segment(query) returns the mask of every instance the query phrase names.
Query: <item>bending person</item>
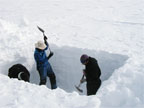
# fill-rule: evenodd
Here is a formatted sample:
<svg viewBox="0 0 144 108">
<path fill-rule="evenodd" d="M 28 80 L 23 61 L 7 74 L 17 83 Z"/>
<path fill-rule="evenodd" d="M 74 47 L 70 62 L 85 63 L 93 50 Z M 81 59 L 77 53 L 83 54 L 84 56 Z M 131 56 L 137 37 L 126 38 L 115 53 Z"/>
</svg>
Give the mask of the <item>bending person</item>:
<svg viewBox="0 0 144 108">
<path fill-rule="evenodd" d="M 101 78 L 100 80 L 101 71 L 99 67 L 96 59 L 88 56 L 89 55 L 83 54 L 80 59 L 81 62 L 84 66 L 85 64 L 85 69 L 83 71 L 84 76 L 85 74 L 87 85 L 86 84 L 87 88 L 87 95 L 95 95 L 99 88 L 100 88 L 101 84 Z M 84 79 L 80 81 L 82 82 L 80 83 L 84 82 L 85 79 Z"/>
<path fill-rule="evenodd" d="M 21 64 L 17 64 L 13 65 L 13 66 L 9 68 L 8 72 L 8 76 L 11 78 L 17 78 L 18 80 L 22 80 L 28 82 L 29 82 L 30 77 L 30 73 L 29 72 L 26 68 L 26 67 Z"/>
</svg>

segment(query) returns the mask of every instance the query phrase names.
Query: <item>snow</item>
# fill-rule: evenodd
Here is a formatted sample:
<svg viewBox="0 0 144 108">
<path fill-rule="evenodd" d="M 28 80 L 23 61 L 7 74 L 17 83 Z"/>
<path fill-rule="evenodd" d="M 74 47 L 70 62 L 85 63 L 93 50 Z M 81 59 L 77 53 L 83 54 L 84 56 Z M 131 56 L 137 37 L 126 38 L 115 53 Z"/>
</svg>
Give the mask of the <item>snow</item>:
<svg viewBox="0 0 144 108">
<path fill-rule="evenodd" d="M 144 0 L 15 0 L 11 1 L 7 0 L 0 0 L 0 54 L 0 108 L 29 108 L 33 107 L 36 108 L 116 108 L 144 108 L 144 59 L 143 57 L 144 53 L 144 11 Z M 42 40 L 42 33 L 37 28 L 37 24 L 45 30 L 51 50 L 54 52 L 54 56 L 49 60 L 57 77 L 58 88 L 55 90 L 50 89 L 49 79 L 46 86 L 38 86 L 39 78 L 33 55 L 34 51 L 34 45 L 38 40 Z M 80 93 L 73 87 L 79 84 L 79 81 L 82 75 L 82 69 L 84 68 L 79 61 L 80 55 L 85 53 L 96 58 L 102 71 L 102 75 L 101 78 L 103 83 L 98 92 L 97 95 L 91 96 L 86 96 L 85 83 L 81 87 L 84 91 L 84 93 Z M 16 63 L 20 63 L 27 67 L 30 72 L 30 84 L 16 79 L 11 79 L 7 77 L 9 67 Z"/>
</svg>

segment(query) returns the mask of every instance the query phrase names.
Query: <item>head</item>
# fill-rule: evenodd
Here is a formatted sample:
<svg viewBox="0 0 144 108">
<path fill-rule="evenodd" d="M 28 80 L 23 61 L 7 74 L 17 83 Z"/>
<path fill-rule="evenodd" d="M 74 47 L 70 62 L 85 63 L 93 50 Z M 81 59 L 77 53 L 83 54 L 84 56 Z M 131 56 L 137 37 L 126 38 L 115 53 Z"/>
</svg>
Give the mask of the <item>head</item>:
<svg viewBox="0 0 144 108">
<path fill-rule="evenodd" d="M 88 63 L 89 57 L 88 55 L 84 54 L 80 57 L 81 64 L 82 63 L 84 65 L 86 65 Z"/>
<path fill-rule="evenodd" d="M 47 47 L 46 46 L 43 41 L 39 41 L 35 44 L 35 48 L 37 48 L 41 50 L 43 50 Z"/>
</svg>

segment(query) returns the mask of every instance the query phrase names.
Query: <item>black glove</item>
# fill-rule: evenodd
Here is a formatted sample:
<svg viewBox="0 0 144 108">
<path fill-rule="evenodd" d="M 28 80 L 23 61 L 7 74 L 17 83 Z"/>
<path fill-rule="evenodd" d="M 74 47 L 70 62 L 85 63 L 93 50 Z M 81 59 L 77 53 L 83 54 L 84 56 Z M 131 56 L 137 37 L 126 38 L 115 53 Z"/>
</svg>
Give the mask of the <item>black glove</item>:
<svg viewBox="0 0 144 108">
<path fill-rule="evenodd" d="M 48 37 L 44 36 L 44 40 L 47 40 L 47 38 Z"/>
<path fill-rule="evenodd" d="M 47 56 L 48 60 L 52 57 L 54 53 L 52 52 L 51 51 L 48 57 Z"/>
<path fill-rule="evenodd" d="M 50 56 L 53 56 L 55 54 L 52 52 L 50 52 Z"/>
<path fill-rule="evenodd" d="M 47 38 L 48 37 L 44 36 L 44 42 L 47 46 L 48 45 Z"/>
</svg>

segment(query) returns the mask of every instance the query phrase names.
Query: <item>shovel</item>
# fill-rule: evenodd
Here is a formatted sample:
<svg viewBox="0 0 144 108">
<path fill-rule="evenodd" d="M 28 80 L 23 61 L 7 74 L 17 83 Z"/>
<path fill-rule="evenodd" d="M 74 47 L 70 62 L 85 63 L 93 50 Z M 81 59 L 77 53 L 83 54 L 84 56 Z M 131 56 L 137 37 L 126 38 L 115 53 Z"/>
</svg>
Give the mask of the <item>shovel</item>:
<svg viewBox="0 0 144 108">
<path fill-rule="evenodd" d="M 77 87 L 75 84 L 75 88 L 80 92 L 83 93 L 83 91 L 84 90 L 80 89 L 81 82 Z"/>
<path fill-rule="evenodd" d="M 77 86 L 75 84 L 75 87 L 78 91 L 82 93 L 83 91 L 84 90 L 80 89 L 80 87 L 83 82 L 79 82 L 81 83 Z M 84 74 L 81 79 L 82 81 L 84 78 Z"/>
</svg>

